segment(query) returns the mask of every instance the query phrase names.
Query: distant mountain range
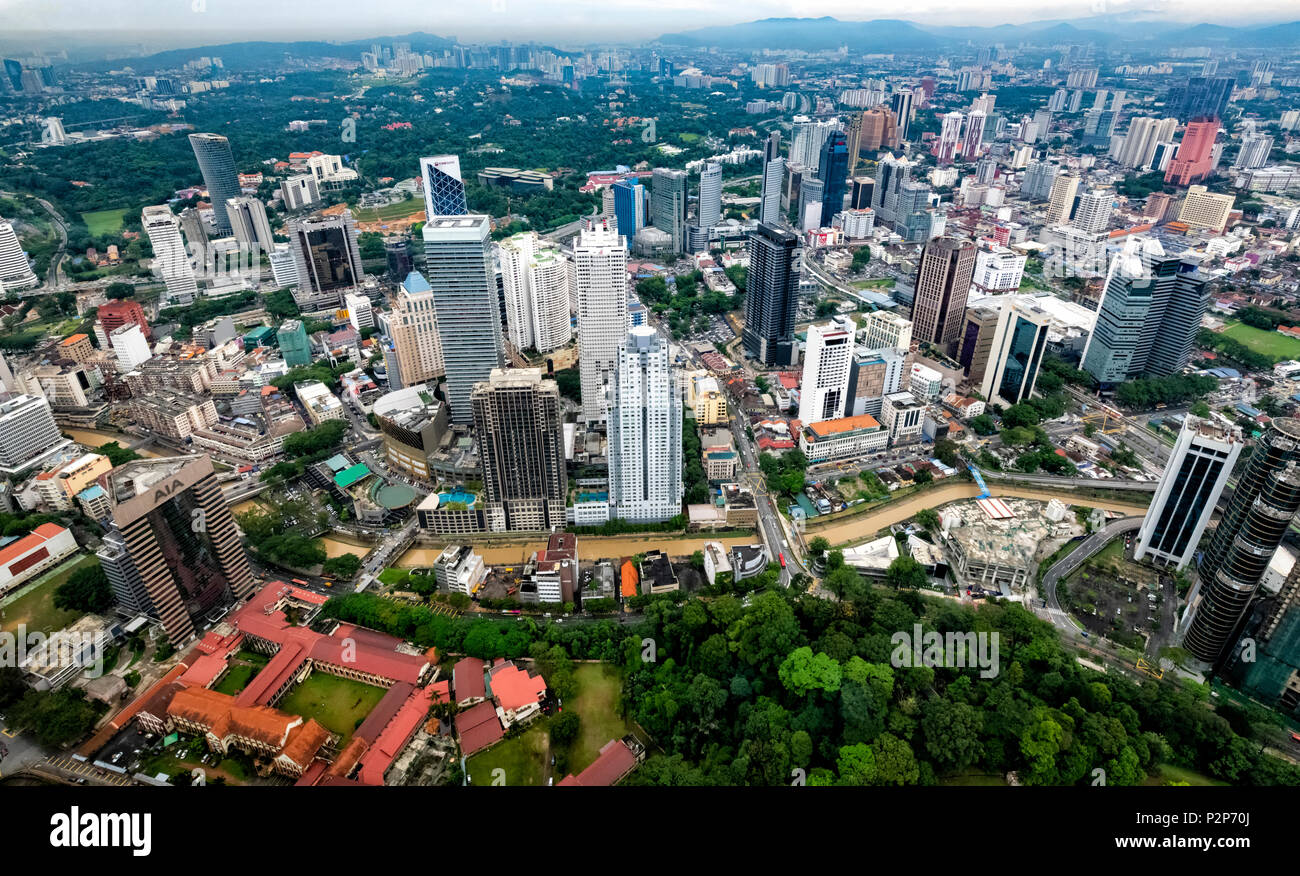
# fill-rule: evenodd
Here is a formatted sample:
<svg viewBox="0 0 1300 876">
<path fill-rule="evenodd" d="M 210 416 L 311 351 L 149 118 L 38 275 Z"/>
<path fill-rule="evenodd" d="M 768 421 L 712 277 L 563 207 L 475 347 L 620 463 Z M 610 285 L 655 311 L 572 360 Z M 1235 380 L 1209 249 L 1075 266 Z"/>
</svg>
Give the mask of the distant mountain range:
<svg viewBox="0 0 1300 876">
<path fill-rule="evenodd" d="M 675 46 L 713 46 L 735 50 L 782 48 L 810 51 L 831 50 L 844 46 L 859 53 L 922 52 L 968 43 L 983 45 L 1029 42 L 1041 45 L 1060 43 L 1095 43 L 1100 45 L 1158 40 L 1172 44 L 1197 45 L 1227 43 L 1241 47 L 1285 47 L 1300 44 L 1300 21 L 1264 26 L 1235 27 L 1207 24 L 1193 25 L 1158 18 L 1152 13 L 1137 12 L 1072 20 L 1040 21 L 1020 25 L 974 26 L 930 26 L 902 20 L 843 21 L 831 17 L 813 18 L 774 18 L 724 26 L 714 26 L 660 36 L 658 43 Z"/>
</svg>

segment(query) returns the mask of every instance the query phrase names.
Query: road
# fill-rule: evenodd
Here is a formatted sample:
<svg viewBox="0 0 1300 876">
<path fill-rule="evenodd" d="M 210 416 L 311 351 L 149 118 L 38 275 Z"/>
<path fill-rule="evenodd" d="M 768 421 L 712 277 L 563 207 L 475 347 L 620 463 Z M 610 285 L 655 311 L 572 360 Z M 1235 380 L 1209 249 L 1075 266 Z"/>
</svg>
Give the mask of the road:
<svg viewBox="0 0 1300 876">
<path fill-rule="evenodd" d="M 1081 545 L 1045 573 L 1040 583 L 1040 594 L 1046 602 L 1044 610 L 1048 617 L 1057 628 L 1075 637 L 1082 635 L 1080 629 L 1060 605 L 1057 593 L 1057 586 L 1062 579 L 1070 575 L 1113 540 L 1122 534 L 1138 530 L 1144 518 L 1140 517 L 1127 517 L 1112 522 L 1102 529 L 1086 537 Z"/>
<path fill-rule="evenodd" d="M 55 290 L 63 288 L 61 262 L 66 251 L 68 239 L 67 228 L 62 217 L 54 207 L 47 201 L 37 197 L 31 196 L 50 216 L 60 235 L 60 244 L 51 257 L 45 280 L 44 291 Z M 2 196 L 12 198 L 17 196 L 14 192 L 0 192 Z M 42 291 L 42 286 L 24 294 L 32 294 Z"/>
<path fill-rule="evenodd" d="M 1125 490 L 1139 492 L 1154 493 L 1158 485 L 1156 481 L 1143 481 L 1114 478 L 1103 478 L 1095 479 L 1084 477 L 1059 476 L 999 471 L 981 468 L 981 473 L 986 481 L 993 480 L 1022 482 L 1036 485 L 1061 487 L 1066 489 L 1077 488 L 1087 488 Z"/>
</svg>

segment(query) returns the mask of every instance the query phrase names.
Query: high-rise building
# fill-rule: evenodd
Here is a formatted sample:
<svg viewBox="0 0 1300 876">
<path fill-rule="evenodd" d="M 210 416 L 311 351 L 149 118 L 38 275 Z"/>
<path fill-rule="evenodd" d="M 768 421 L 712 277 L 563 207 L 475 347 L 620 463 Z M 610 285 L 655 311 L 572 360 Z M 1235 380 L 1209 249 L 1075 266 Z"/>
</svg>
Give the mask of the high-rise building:
<svg viewBox="0 0 1300 876">
<path fill-rule="evenodd" d="M 822 184 L 821 211 L 822 225 L 829 225 L 832 217 L 842 211 L 847 188 L 848 170 L 848 151 L 846 134 L 842 131 L 835 131 L 830 133 L 824 143 L 819 162 L 818 177 Z"/>
<path fill-rule="evenodd" d="M 470 398 L 483 478 L 486 522 L 490 531 L 552 531 L 565 525 L 567 480 L 560 394 L 556 382 L 543 379 L 541 368 L 493 369 L 486 381 L 475 383 Z"/>
<path fill-rule="evenodd" d="M 701 169 L 699 187 L 699 198 L 697 226 L 707 229 L 717 225 L 722 219 L 721 197 L 722 189 L 722 171 L 720 163 L 708 162 Z"/>
<path fill-rule="evenodd" d="M 784 174 L 785 159 L 779 153 L 780 131 L 773 131 L 765 141 L 762 186 L 761 184 L 759 218 L 760 222 L 771 224 L 776 223 L 780 217 L 781 186 Z"/>
<path fill-rule="evenodd" d="M 799 418 L 804 425 L 841 418 L 846 415 L 846 403 L 848 399 L 850 374 L 853 362 L 855 327 L 852 320 L 838 321 L 813 325 L 808 329 L 800 396 Z"/>
<path fill-rule="evenodd" d="M 29 260 L 11 223 L 0 219 L 0 294 L 9 291 L 17 291 L 33 287 L 39 284 L 39 279 L 32 270 Z"/>
<path fill-rule="evenodd" d="M 227 214 L 235 238 L 250 249 L 268 253 L 274 249 L 274 240 L 265 207 L 261 201 L 251 196 L 242 196 L 227 200 Z"/>
<path fill-rule="evenodd" d="M 493 369 L 505 365 L 497 287 L 490 249 L 490 217 L 483 215 L 437 215 L 425 223 L 422 230 L 426 256 L 425 276 L 432 292 L 446 381 L 445 394 L 453 423 L 468 424 L 473 421 L 469 397 L 474 384 L 487 379 Z M 412 381 L 403 374 L 403 380 L 409 385 Z"/>
<path fill-rule="evenodd" d="M 304 174 L 285 179 L 280 186 L 283 202 L 286 209 L 292 211 L 302 209 L 313 205 L 321 200 L 318 184 L 314 175 Z"/>
<path fill-rule="evenodd" d="M 979 156 L 983 150 L 984 135 L 987 116 L 983 111 L 973 111 L 967 116 L 962 148 L 962 155 L 968 160 L 973 160 Z"/>
<path fill-rule="evenodd" d="M 1078 204 L 1070 224 L 1074 227 L 1086 232 L 1096 232 L 1108 230 L 1114 198 L 1114 193 L 1108 190 L 1093 189 L 1079 196 Z"/>
<path fill-rule="evenodd" d="M 1060 172 L 1060 166 L 1054 163 L 1035 159 L 1028 162 L 1021 185 L 1021 194 L 1025 197 L 1034 200 L 1050 200 L 1052 188 Z"/>
<path fill-rule="evenodd" d="M 828 222 L 831 217 L 827 217 L 824 222 L 822 213 L 824 206 L 823 199 L 824 185 L 820 179 L 814 178 L 806 178 L 801 181 L 799 200 L 797 209 L 798 217 L 798 227 L 802 231 L 819 228 Z"/>
<path fill-rule="evenodd" d="M 961 331 L 966 302 L 976 261 L 976 247 L 972 242 L 952 237 L 942 237 L 927 242 L 922 251 L 918 267 L 912 316 L 915 340 L 933 345 L 945 351 L 950 356 L 955 354 Z"/>
<path fill-rule="evenodd" d="M 409 235 L 402 234 L 386 238 L 384 242 L 386 265 L 389 278 L 400 282 L 413 270 L 412 241 Z"/>
<path fill-rule="evenodd" d="M 110 336 L 113 330 L 129 322 L 139 325 L 145 337 L 150 338 L 150 331 L 148 321 L 140 304 L 132 299 L 120 299 L 109 301 L 97 308 L 97 318 L 103 329 L 106 336 Z"/>
<path fill-rule="evenodd" d="M 627 246 L 625 238 L 603 225 L 581 231 L 573 243 L 574 277 L 578 306 L 578 340 L 583 422 L 605 422 L 608 415 L 607 388 L 613 374 L 619 343 L 626 337 L 630 326 L 627 286 Z"/>
<path fill-rule="evenodd" d="M 499 249 L 507 319 L 507 336 L 516 351 L 535 350 L 540 354 L 564 347 L 573 338 L 570 314 L 572 266 L 555 245 L 542 242 L 535 231 L 515 235 L 500 242 Z"/>
<path fill-rule="evenodd" d="M 37 465 L 71 442 L 63 438 L 47 400 L 41 397 L 20 394 L 0 399 L 0 476 L 12 477 L 22 471 Z"/>
<path fill-rule="evenodd" d="M 1186 85 L 1175 86 L 1171 88 L 1165 103 L 1166 110 L 1181 121 L 1190 120 L 1199 117 L 1211 116 L 1217 119 L 1223 118 L 1234 87 L 1234 79 L 1229 77 L 1192 76 Z"/>
<path fill-rule="evenodd" d="M 309 338 L 305 325 L 300 319 L 290 319 L 281 324 L 277 331 L 277 342 L 284 362 L 291 368 L 310 365 L 312 361 L 312 356 Z"/>
<path fill-rule="evenodd" d="M 1274 418 L 1258 442 L 1236 484 L 1232 497 L 1199 561 L 1198 578 L 1190 593 L 1183 621 L 1183 647 L 1205 664 L 1215 665 L 1222 659 L 1260 586 L 1261 579 L 1300 504 L 1300 419 Z"/>
<path fill-rule="evenodd" d="M 1263 167 L 1267 164 L 1273 147 L 1274 140 L 1272 136 L 1256 132 L 1254 121 L 1247 121 L 1237 158 L 1233 166 L 1239 169 L 1251 169 Z"/>
<path fill-rule="evenodd" d="M 913 325 L 911 321 L 891 311 L 877 310 L 865 315 L 866 322 L 863 328 L 864 344 L 868 349 L 891 348 L 906 351 L 910 349 L 912 339 Z"/>
<path fill-rule="evenodd" d="M 953 111 L 944 115 L 941 120 L 941 129 L 934 148 L 936 158 L 940 164 L 947 164 L 952 162 L 958 154 L 961 144 L 961 133 L 964 120 L 964 116 L 961 112 Z"/>
<path fill-rule="evenodd" d="M 1160 119 L 1145 117 L 1131 119 L 1128 127 L 1119 163 L 1128 168 L 1139 168 L 1151 166 L 1157 144 L 1172 140 L 1177 128 L 1177 120 L 1173 118 Z"/>
<path fill-rule="evenodd" d="M 878 106 L 864 112 L 861 116 L 860 129 L 857 146 L 859 152 L 875 152 L 900 148 L 898 117 L 891 108 Z"/>
<path fill-rule="evenodd" d="M 681 514 L 683 497 L 682 400 L 669 346 L 650 326 L 635 326 L 618 347 L 609 413 L 609 473 L 611 512 L 617 518 L 638 521 L 664 521 Z"/>
<path fill-rule="evenodd" d="M 1165 376 L 1178 373 L 1187 366 L 1209 297 L 1205 281 L 1194 264 L 1166 254 L 1156 239 L 1131 238 L 1110 266 L 1095 326 L 1082 353 L 1082 368 L 1104 385 L 1113 385 L 1146 375 Z"/>
<path fill-rule="evenodd" d="M 903 218 L 900 214 L 898 202 L 903 185 L 911 181 L 911 174 L 915 167 L 915 163 L 888 152 L 877 164 L 871 207 L 876 213 L 877 221 L 891 227 Z"/>
<path fill-rule="evenodd" d="M 957 358 L 971 386 L 983 386 L 993 346 L 993 339 L 1001 320 L 1001 310 L 995 307 L 977 306 L 968 308 L 965 313 L 961 336 L 959 353 Z"/>
<path fill-rule="evenodd" d="M 1174 158 L 1170 161 L 1164 178 L 1165 182 L 1178 186 L 1186 186 L 1203 180 L 1214 171 L 1214 147 L 1220 123 L 1216 117 L 1202 118 L 1191 120 L 1187 125 Z"/>
<path fill-rule="evenodd" d="M 1231 194 L 1210 192 L 1203 185 L 1191 185 L 1188 189 L 1179 212 L 1178 221 L 1186 224 L 1191 230 L 1220 232 L 1225 228 L 1236 198 Z"/>
<path fill-rule="evenodd" d="M 108 474 L 113 524 L 122 536 L 130 559 L 170 642 L 178 648 L 194 638 L 205 618 L 231 600 L 251 596 L 255 584 L 235 522 L 218 483 L 211 459 L 205 455 L 128 462 Z"/>
<path fill-rule="evenodd" d="M 1085 114 L 1082 142 L 1084 146 L 1103 147 L 1109 146 L 1116 120 L 1116 113 L 1106 110 L 1094 109 Z"/>
<path fill-rule="evenodd" d="M 214 224 L 220 234 L 230 234 L 232 228 L 227 212 L 227 201 L 242 194 L 235 163 L 228 139 L 221 135 L 206 133 L 194 133 L 188 137 L 205 183 L 214 212 Z"/>
<path fill-rule="evenodd" d="M 1067 223 L 1073 211 L 1075 196 L 1080 183 L 1079 177 L 1072 174 L 1059 174 L 1055 179 L 1052 184 L 1049 196 L 1049 204 L 1044 221 L 1044 225 L 1054 225 Z"/>
<path fill-rule="evenodd" d="M 762 222 L 749 238 L 750 267 L 748 271 L 743 342 L 747 355 L 766 365 L 791 365 L 797 363 L 798 347 L 794 332 L 798 301 L 799 272 L 797 258 L 799 239 L 797 235 Z"/>
<path fill-rule="evenodd" d="M 291 220 L 288 225 L 289 248 L 293 255 L 299 282 L 293 295 L 301 310 L 310 311 L 341 307 L 345 292 L 352 291 L 361 285 L 364 275 L 359 250 L 357 225 L 347 209 L 336 215 L 307 217 Z"/>
<path fill-rule="evenodd" d="M 657 167 L 653 172 L 650 200 L 650 225 L 671 236 L 673 253 L 684 252 L 686 233 L 686 209 L 688 176 L 685 171 Z M 706 169 L 701 178 L 701 217 L 700 224 L 704 226 L 704 194 Z M 720 187 L 721 171 L 719 166 L 711 165 L 717 169 L 716 181 L 720 205 Z"/>
<path fill-rule="evenodd" d="M 166 306 L 182 306 L 192 304 L 198 297 L 198 289 L 193 265 L 181 234 L 180 222 L 168 205 L 145 207 L 142 212 L 143 229 L 149 238 L 153 253 L 152 271 L 164 282 Z"/>
<path fill-rule="evenodd" d="M 1016 300 L 1003 303 L 992 339 L 980 392 L 988 401 L 1008 406 L 1017 404 L 1029 398 L 1034 389 L 1047 339 L 1050 322 L 1049 314 L 1028 300 Z"/>
<path fill-rule="evenodd" d="M 804 166 L 815 172 L 819 170 L 819 164 L 824 144 L 831 133 L 840 130 L 839 119 L 829 119 L 818 121 L 802 116 L 796 116 L 793 122 L 792 134 L 793 138 L 790 150 L 790 162 Z"/>
<path fill-rule="evenodd" d="M 179 218 L 182 234 L 191 262 L 197 265 L 206 265 L 209 259 L 210 242 L 206 227 L 198 210 L 193 207 L 187 207 L 180 212 Z"/>
<path fill-rule="evenodd" d="M 416 386 L 443 376 L 445 371 L 432 289 L 422 274 L 412 270 L 400 285 L 392 303 L 392 312 L 387 316 L 388 332 L 393 344 L 392 355 L 397 372 L 398 383 L 393 383 L 392 367 L 390 370 L 390 386 Z"/>
<path fill-rule="evenodd" d="M 431 157 L 421 157 L 420 162 L 421 178 L 426 208 L 426 217 L 464 215 L 468 210 L 459 159 L 457 155 L 442 155 Z"/>
<path fill-rule="evenodd" d="M 626 178 L 615 182 L 612 186 L 614 197 L 614 209 L 618 234 L 630 241 L 634 240 L 637 232 L 644 226 L 644 204 L 645 200 L 644 187 L 634 178 Z"/>
<path fill-rule="evenodd" d="M 1189 414 L 1185 416 L 1183 426 L 1156 488 L 1156 492 L 1138 534 L 1134 555 L 1135 560 L 1147 560 L 1178 569 L 1184 568 L 1192 559 L 1243 446 L 1240 430 Z"/>
<path fill-rule="evenodd" d="M 112 589 L 117 607 L 125 613 L 138 616 L 142 615 L 156 619 L 158 615 L 142 579 L 132 560 L 125 539 L 115 527 L 104 534 L 101 548 L 95 553 Z M 109 501 L 109 516 L 111 520 L 111 501 Z"/>
<path fill-rule="evenodd" d="M 873 179 L 869 177 L 857 177 L 852 180 L 849 205 L 850 210 L 866 210 L 871 208 L 875 184 Z"/>
<path fill-rule="evenodd" d="M 901 90 L 895 92 L 890 98 L 890 107 L 897 120 L 899 142 L 909 140 L 910 127 L 912 115 L 913 95 L 912 90 Z"/>
</svg>

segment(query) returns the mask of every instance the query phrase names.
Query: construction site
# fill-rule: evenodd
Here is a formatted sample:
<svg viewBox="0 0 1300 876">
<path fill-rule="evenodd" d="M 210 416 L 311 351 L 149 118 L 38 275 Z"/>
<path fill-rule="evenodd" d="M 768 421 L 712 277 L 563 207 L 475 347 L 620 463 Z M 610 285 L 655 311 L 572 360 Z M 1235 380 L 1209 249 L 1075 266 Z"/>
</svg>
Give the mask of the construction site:
<svg viewBox="0 0 1300 876">
<path fill-rule="evenodd" d="M 1068 506 L 1055 499 L 1045 503 L 1026 499 L 993 497 L 949 504 L 940 511 L 940 542 L 948 554 L 950 567 L 959 586 L 981 594 L 1017 598 L 1032 581 L 1039 562 L 1067 541 L 1085 533 L 1085 529 Z"/>
</svg>

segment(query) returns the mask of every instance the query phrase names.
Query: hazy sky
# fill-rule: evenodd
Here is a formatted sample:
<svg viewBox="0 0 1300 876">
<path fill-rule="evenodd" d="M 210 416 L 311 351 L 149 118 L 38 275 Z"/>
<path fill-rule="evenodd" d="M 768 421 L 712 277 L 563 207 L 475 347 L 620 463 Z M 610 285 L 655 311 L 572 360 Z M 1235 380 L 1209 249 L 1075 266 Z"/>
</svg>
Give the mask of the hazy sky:
<svg viewBox="0 0 1300 876">
<path fill-rule="evenodd" d="M 529 39 L 576 43 L 592 40 L 634 41 L 684 29 L 773 17 L 813 17 L 827 15 L 848 20 L 895 17 L 931 24 L 966 24 L 987 25 L 1145 11 L 1144 17 L 1176 18 L 1182 22 L 1237 24 L 1300 19 L 1295 0 L 1255 0 L 1248 4 L 1230 4 L 1215 0 L 908 0 L 894 4 L 867 4 L 859 0 L 747 0 L 739 3 L 716 0 L 477 0 L 468 3 L 439 0 L 317 0 L 292 3 L 261 0 L 0 0 L 0 33 L 19 31 L 96 31 L 117 42 L 135 32 L 150 43 L 166 34 L 165 41 L 191 45 L 240 39 L 352 39 L 420 30 L 472 40 Z"/>
</svg>

